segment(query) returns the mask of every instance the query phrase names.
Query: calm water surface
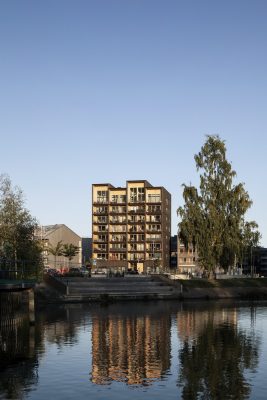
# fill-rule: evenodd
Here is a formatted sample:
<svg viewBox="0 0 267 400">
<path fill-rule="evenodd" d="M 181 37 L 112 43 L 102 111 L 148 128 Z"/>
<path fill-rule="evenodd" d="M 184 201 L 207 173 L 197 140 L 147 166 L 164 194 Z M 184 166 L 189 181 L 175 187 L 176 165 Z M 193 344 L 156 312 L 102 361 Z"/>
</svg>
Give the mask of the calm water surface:
<svg viewBox="0 0 267 400">
<path fill-rule="evenodd" d="M 13 321 L 1 319 L 0 328 L 0 399 L 74 399 L 78 400 L 83 399 L 165 399 L 267 399 L 267 303 L 182 303 L 168 302 L 132 303 L 123 304 L 114 304 L 103 307 L 99 305 L 81 305 L 53 306 L 49 309 L 38 311 L 35 327 L 29 327 L 27 315 L 15 315 Z"/>
</svg>

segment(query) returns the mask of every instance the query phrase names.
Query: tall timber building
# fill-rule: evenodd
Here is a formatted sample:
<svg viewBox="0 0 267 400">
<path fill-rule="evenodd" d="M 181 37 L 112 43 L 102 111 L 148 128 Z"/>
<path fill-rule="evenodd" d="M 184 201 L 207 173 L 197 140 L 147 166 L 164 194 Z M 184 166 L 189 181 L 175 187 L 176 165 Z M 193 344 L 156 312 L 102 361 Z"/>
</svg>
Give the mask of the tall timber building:
<svg viewBox="0 0 267 400">
<path fill-rule="evenodd" d="M 140 272 L 145 272 L 157 268 L 161 268 L 165 270 L 169 268 L 170 258 L 171 203 L 171 194 L 163 187 L 154 187 L 146 180 L 138 181 L 127 181 L 126 188 L 115 187 L 110 184 L 92 184 L 92 251 L 93 263 L 97 268 L 101 268 L 127 270 L 134 270 Z"/>
</svg>

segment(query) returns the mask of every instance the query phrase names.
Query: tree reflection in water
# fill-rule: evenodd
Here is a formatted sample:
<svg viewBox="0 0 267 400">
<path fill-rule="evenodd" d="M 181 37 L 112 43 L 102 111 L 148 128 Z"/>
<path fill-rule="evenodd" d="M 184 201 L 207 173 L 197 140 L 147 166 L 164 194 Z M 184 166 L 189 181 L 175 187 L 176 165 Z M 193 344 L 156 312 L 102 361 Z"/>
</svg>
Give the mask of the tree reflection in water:
<svg viewBox="0 0 267 400">
<path fill-rule="evenodd" d="M 235 325 L 228 323 L 222 323 L 214 326 L 214 320 L 209 320 L 198 336 L 194 339 L 186 338 L 179 353 L 180 367 L 179 384 L 182 388 L 182 399 L 187 400 L 198 399 L 221 400 L 232 399 L 239 400 L 248 398 L 250 394 L 250 387 L 248 382 L 245 377 L 245 371 L 249 370 L 253 371 L 256 367 L 258 362 L 258 355 L 259 341 L 253 334 L 249 334 Z"/>
</svg>

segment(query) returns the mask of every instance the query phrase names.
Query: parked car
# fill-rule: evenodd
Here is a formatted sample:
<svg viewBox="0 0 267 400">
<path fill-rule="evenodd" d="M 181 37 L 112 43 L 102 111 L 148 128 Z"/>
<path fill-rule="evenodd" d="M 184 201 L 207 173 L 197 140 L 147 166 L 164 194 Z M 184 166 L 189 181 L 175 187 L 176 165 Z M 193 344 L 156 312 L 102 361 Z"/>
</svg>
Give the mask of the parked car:
<svg viewBox="0 0 267 400">
<path fill-rule="evenodd" d="M 83 265 L 80 269 L 80 271 L 82 274 L 82 275 L 86 277 L 91 276 L 91 271 L 87 268 L 84 266 Z"/>
<path fill-rule="evenodd" d="M 84 276 L 81 271 L 80 268 L 76 267 L 71 267 L 68 272 L 69 273 L 64 274 L 67 276 L 78 277 Z"/>
<path fill-rule="evenodd" d="M 45 268 L 44 271 L 46 273 L 49 275 L 54 276 L 61 276 L 61 272 L 58 270 L 57 269 L 48 267 L 49 268 Z"/>
</svg>

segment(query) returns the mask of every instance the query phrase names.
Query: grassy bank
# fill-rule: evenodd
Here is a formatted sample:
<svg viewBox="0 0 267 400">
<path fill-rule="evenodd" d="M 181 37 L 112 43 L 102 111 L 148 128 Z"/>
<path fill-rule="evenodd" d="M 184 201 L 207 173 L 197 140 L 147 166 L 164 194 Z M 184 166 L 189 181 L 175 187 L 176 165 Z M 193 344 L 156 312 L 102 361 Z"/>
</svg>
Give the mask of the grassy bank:
<svg viewBox="0 0 267 400">
<path fill-rule="evenodd" d="M 263 278 L 242 278 L 240 279 L 236 278 L 231 279 L 222 279 L 214 280 L 200 279 L 184 280 L 180 280 L 184 287 L 189 289 L 192 288 L 242 288 L 240 287 L 247 288 L 267 288 L 267 279 Z"/>
</svg>

